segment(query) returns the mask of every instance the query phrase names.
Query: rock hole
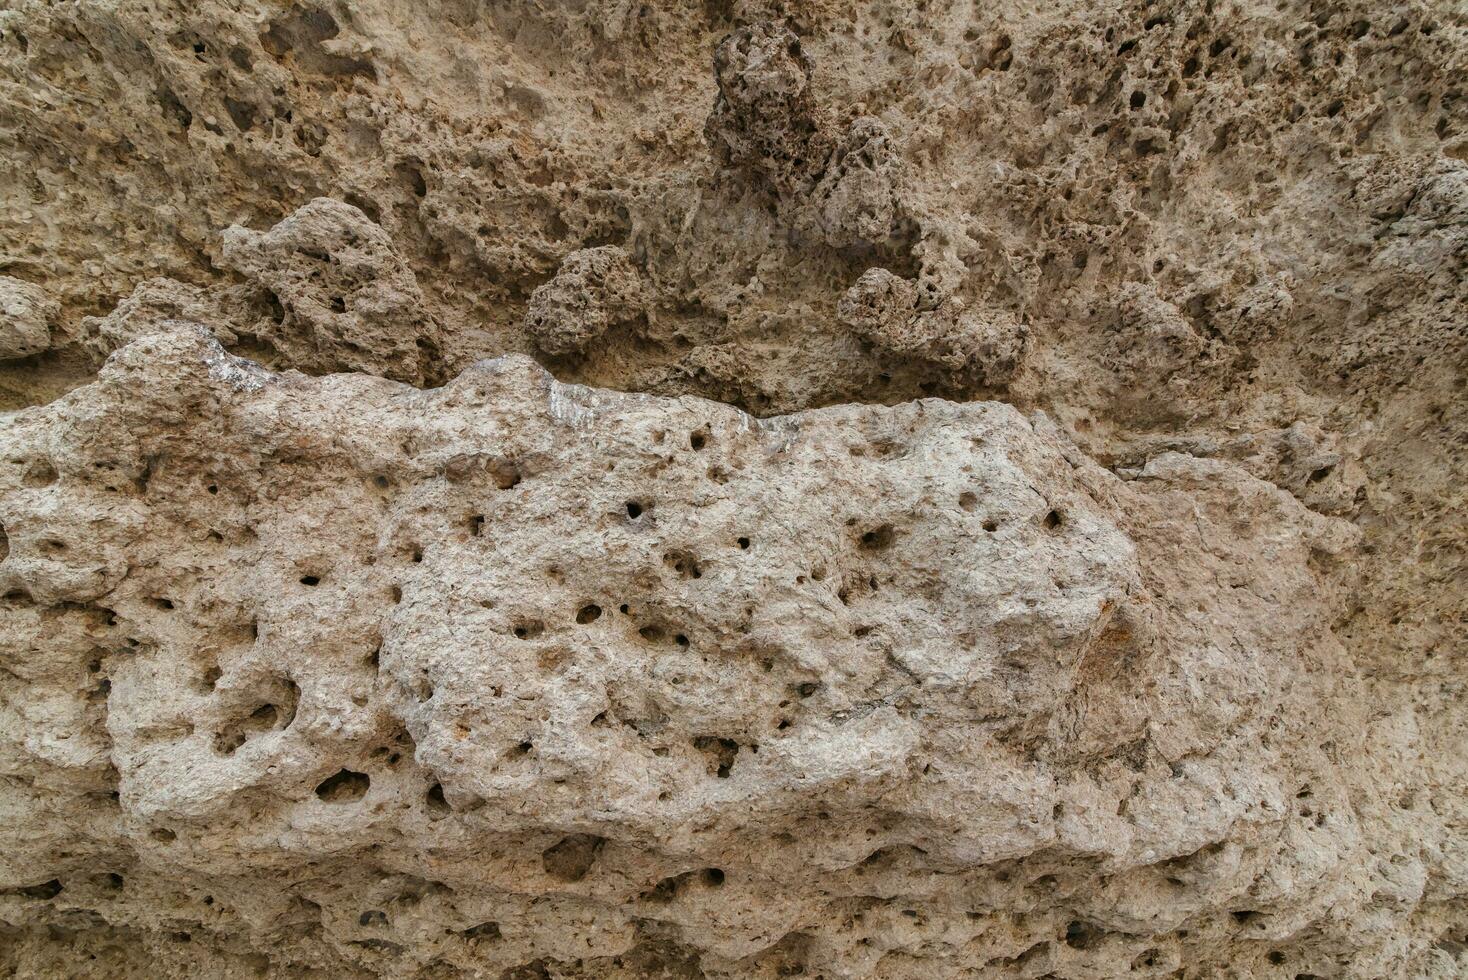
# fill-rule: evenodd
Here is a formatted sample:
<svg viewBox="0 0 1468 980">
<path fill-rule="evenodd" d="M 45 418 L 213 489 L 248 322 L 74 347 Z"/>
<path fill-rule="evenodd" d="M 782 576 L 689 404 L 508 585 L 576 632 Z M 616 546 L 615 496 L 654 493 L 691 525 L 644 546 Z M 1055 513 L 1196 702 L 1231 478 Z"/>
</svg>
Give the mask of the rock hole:
<svg viewBox="0 0 1468 980">
<path fill-rule="evenodd" d="M 747 537 L 739 537 L 737 540 L 738 547 L 742 550 L 748 550 L 750 546 L 750 539 Z"/>
<path fill-rule="evenodd" d="M 594 622 L 600 617 L 602 610 L 598 605 L 592 604 L 587 604 L 580 609 L 576 616 L 576 622 L 581 625 L 585 625 Z"/>
<path fill-rule="evenodd" d="M 435 782 L 428 790 L 425 796 L 425 804 L 432 819 L 440 819 L 452 811 L 446 800 L 442 784 Z"/>
<path fill-rule="evenodd" d="M 1135 110 L 1144 107 L 1147 97 L 1145 93 L 1141 91 L 1134 91 L 1131 95 L 1129 101 L 1130 108 Z"/>
<path fill-rule="evenodd" d="M 605 840 L 598 836 L 581 834 L 567 836 L 542 853 L 542 863 L 546 873 L 559 881 L 574 882 L 582 880 L 590 871 Z"/>
<path fill-rule="evenodd" d="M 627 515 L 632 519 L 637 519 L 642 515 L 644 508 L 638 501 L 627 501 L 625 505 Z"/>
<path fill-rule="evenodd" d="M 150 833 L 150 837 L 157 842 L 166 843 L 173 842 L 177 836 L 173 829 L 161 828 L 154 828 Z"/>
<path fill-rule="evenodd" d="M 315 575 L 306 575 L 301 577 L 299 581 L 304 585 L 313 587 L 320 584 L 321 578 Z"/>
<path fill-rule="evenodd" d="M 730 778 L 739 749 L 738 743 L 732 739 L 713 736 L 696 736 L 692 741 L 694 748 L 708 757 L 708 771 L 720 778 Z"/>
<path fill-rule="evenodd" d="M 660 642 L 664 635 L 664 632 L 659 626 L 651 625 L 639 629 L 639 636 L 643 639 L 649 642 Z"/>
<path fill-rule="evenodd" d="M 485 522 L 485 517 L 481 514 L 471 515 L 469 522 L 469 529 L 472 537 L 481 537 L 483 534 L 483 530 Z"/>
<path fill-rule="evenodd" d="M 708 868 L 703 871 L 702 876 L 705 883 L 711 887 L 721 887 L 724 883 L 726 878 L 725 873 L 722 869 L 716 868 Z"/>
<path fill-rule="evenodd" d="M 365 797 L 370 786 L 370 778 L 367 774 L 356 772 L 343 768 L 319 784 L 315 790 L 316 797 L 326 802 L 336 804 L 355 802 Z"/>
<path fill-rule="evenodd" d="M 890 524 L 885 524 L 877 528 L 866 532 L 861 536 L 861 546 L 863 550 L 874 551 L 884 550 L 891 546 L 895 538 L 895 532 Z"/>
<path fill-rule="evenodd" d="M 529 620 L 516 625 L 511 632 L 517 639 L 528 640 L 536 638 L 542 635 L 544 631 L 543 623 L 537 620 Z"/>
<path fill-rule="evenodd" d="M 1073 920 L 1068 924 L 1064 939 L 1065 943 L 1073 949 L 1090 949 L 1099 939 L 1102 933 L 1094 927 L 1080 920 Z"/>
<path fill-rule="evenodd" d="M 361 913 L 358 920 L 360 925 L 364 927 L 386 927 L 388 923 L 388 919 L 385 913 L 379 910 L 369 910 Z"/>
<path fill-rule="evenodd" d="M 971 511 L 975 509 L 978 499 L 975 493 L 965 491 L 959 495 L 958 501 L 961 508 L 966 511 Z"/>
<path fill-rule="evenodd" d="M 48 460 L 38 459 L 31 463 L 23 478 L 24 485 L 30 488 L 37 488 L 53 484 L 58 478 L 58 474 L 55 468 Z"/>
<path fill-rule="evenodd" d="M 523 475 L 518 465 L 510 459 L 500 456 L 490 460 L 486 467 L 486 471 L 492 479 L 497 489 L 507 490 L 516 486 L 522 481 Z"/>
<path fill-rule="evenodd" d="M 1045 516 L 1042 523 L 1045 528 L 1052 531 L 1058 529 L 1062 523 L 1061 515 L 1055 510 L 1051 510 Z"/>
<path fill-rule="evenodd" d="M 482 923 L 462 931 L 461 935 L 470 941 L 481 941 L 488 942 L 498 940 L 503 936 L 497 923 L 491 921 Z"/>
<path fill-rule="evenodd" d="M 64 889 L 58 879 L 52 879 L 41 884 L 16 888 L 14 892 L 26 898 L 42 900 L 52 899 Z"/>
<path fill-rule="evenodd" d="M 707 439 L 705 434 L 701 432 L 695 432 L 690 435 L 689 440 L 690 447 L 696 451 L 701 451 L 707 445 Z"/>
<path fill-rule="evenodd" d="M 1286 960 L 1286 955 L 1282 952 L 1278 950 L 1268 952 L 1266 959 L 1273 965 L 1282 965 Z"/>
</svg>

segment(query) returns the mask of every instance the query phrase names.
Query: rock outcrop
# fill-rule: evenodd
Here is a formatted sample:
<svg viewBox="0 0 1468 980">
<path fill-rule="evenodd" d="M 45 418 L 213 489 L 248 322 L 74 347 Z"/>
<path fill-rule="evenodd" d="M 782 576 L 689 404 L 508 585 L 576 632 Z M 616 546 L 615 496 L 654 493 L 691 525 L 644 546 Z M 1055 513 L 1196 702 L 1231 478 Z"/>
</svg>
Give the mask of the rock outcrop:
<svg viewBox="0 0 1468 980">
<path fill-rule="evenodd" d="M 628 3 L 15 0 L 0 10 L 0 973 L 20 977 L 623 978 L 1433 978 L 1468 972 L 1467 540 L 1468 352 L 1468 24 L 1440 3 L 1015 3 Z"/>
</svg>

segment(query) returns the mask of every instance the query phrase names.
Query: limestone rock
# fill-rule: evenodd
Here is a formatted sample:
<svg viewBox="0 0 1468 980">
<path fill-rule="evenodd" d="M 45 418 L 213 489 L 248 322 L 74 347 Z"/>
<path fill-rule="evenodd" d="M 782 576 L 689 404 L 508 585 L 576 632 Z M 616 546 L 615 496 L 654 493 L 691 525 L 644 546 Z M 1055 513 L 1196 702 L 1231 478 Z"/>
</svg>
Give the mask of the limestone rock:
<svg viewBox="0 0 1468 980">
<path fill-rule="evenodd" d="M 42 289 L 30 283 L 7 276 L 0 276 L 0 359 L 19 358 L 43 352 L 51 346 L 50 325 L 59 312 L 59 305 L 48 297 Z"/>
<path fill-rule="evenodd" d="M 0 972 L 8 976 L 679 980 L 1207 977 L 1438 980 L 1468 971 L 1468 794 L 1463 517 L 1468 510 L 1467 28 L 1449 4 L 1366 0 L 1336 3 L 694 2 L 11 0 L 0 8 L 0 591 Z"/>
<path fill-rule="evenodd" d="M 976 376 L 989 386 L 1005 384 L 1014 376 L 1022 357 L 1026 333 L 1024 327 L 1003 311 L 966 310 L 958 299 L 937 310 L 922 310 L 918 283 L 900 278 L 884 268 L 868 269 L 843 296 L 838 307 L 839 318 L 861 336 L 891 354 L 907 358 L 918 358 L 951 371 Z"/>
<path fill-rule="evenodd" d="M 604 334 L 614 324 L 630 321 L 643 314 L 640 278 L 623 250 L 615 246 L 581 250 L 568 255 L 551 281 L 537 288 L 532 295 L 526 316 L 526 331 L 542 352 L 554 356 L 578 353 Z"/>
<path fill-rule="evenodd" d="M 314 372 L 361 371 L 419 384 L 434 374 L 439 328 L 426 313 L 415 276 L 394 249 L 389 236 L 356 207 L 327 198 L 317 198 L 263 234 L 237 226 L 225 230 L 221 255 L 224 263 L 273 296 L 281 311 L 279 326 L 265 338 L 295 366 Z"/>
</svg>

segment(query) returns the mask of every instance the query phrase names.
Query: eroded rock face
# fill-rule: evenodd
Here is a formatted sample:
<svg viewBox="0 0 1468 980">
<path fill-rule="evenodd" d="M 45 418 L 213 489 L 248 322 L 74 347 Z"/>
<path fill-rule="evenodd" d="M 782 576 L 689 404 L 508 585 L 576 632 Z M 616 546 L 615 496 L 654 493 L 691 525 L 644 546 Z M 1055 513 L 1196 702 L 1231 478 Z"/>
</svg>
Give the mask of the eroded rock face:
<svg viewBox="0 0 1468 980">
<path fill-rule="evenodd" d="M 59 305 L 48 297 L 39 286 L 7 276 L 0 276 L 0 359 L 22 358 L 43 352 L 51 346 L 50 324 L 59 315 Z"/>
<path fill-rule="evenodd" d="M 1467 149 L 1462 96 L 1468 29 L 1440 4 L 1000 3 L 392 3 L 14 0 L 0 14 L 0 969 L 19 976 L 645 978 L 1444 977 L 1468 970 L 1468 790 L 1462 513 L 1468 512 Z"/>
<path fill-rule="evenodd" d="M 706 975 L 761 974 L 798 953 L 807 971 L 859 977 L 912 957 L 933 977 L 1037 957 L 1060 968 L 1112 969 L 1146 955 L 1173 964 L 1199 955 L 1182 922 L 1232 930 L 1237 906 L 1279 936 L 1319 921 L 1343 899 L 1319 891 L 1364 846 L 1337 773 L 1302 708 L 1352 711 L 1339 689 L 1343 651 L 1326 629 L 1336 610 L 1314 567 L 1351 545 L 1355 532 L 1230 465 L 1171 454 L 1124 482 L 1088 460 L 1045 421 L 993 403 L 832 408 L 762 421 L 714 403 L 611 393 L 559 384 L 526 359 L 487 360 L 435 392 L 359 376 L 276 376 L 227 355 L 202 329 L 178 327 L 120 349 L 94 384 L 6 422 L 3 484 L 5 664 L 15 692 L 7 765 L 32 777 L 10 791 L 5 874 L 7 915 L 40 919 L 104 900 L 113 926 L 160 930 L 180 915 L 285 957 L 272 963 L 393 972 L 407 962 L 502 970 L 543 957 L 604 963 L 663 941 L 696 957 Z M 316 923 L 286 950 L 266 938 L 306 914 Z M 1331 846 L 1304 845 L 1318 820 L 1329 821 Z M 57 793 L 88 820 L 55 820 Z M 903 895 L 903 910 L 872 902 L 871 891 Z"/>
</svg>

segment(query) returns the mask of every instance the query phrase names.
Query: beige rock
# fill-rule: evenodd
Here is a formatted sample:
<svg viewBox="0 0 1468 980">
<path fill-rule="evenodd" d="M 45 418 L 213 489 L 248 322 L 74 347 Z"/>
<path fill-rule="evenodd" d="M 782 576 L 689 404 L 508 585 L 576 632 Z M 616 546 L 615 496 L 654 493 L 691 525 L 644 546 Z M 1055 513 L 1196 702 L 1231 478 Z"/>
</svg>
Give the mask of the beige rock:
<svg viewBox="0 0 1468 980">
<path fill-rule="evenodd" d="M 48 297 L 42 289 L 30 283 L 7 276 L 0 276 L 0 359 L 25 357 L 46 351 L 51 345 L 50 324 L 59 314 L 59 305 Z"/>
<path fill-rule="evenodd" d="M 1463 513 L 1468 513 L 1465 27 L 1448 5 L 1417 2 L 1282 3 L 625 3 L 12 0 L 0 12 L 0 275 L 31 299 L 0 381 L 0 972 L 20 977 L 760 978 L 1451 977 L 1468 970 L 1468 794 Z"/>
<path fill-rule="evenodd" d="M 356 207 L 326 198 L 317 198 L 263 234 L 234 225 L 223 234 L 222 262 L 273 296 L 281 311 L 278 328 L 264 338 L 293 365 L 312 372 L 361 371 L 422 385 L 433 374 L 438 346 L 438 326 L 425 312 L 416 279 L 392 246 L 389 236 Z"/>
<path fill-rule="evenodd" d="M 964 310 L 961 300 L 953 300 L 936 310 L 922 310 L 919 284 L 899 278 L 884 268 L 868 269 L 843 296 L 838 307 L 838 317 L 861 336 L 892 355 L 925 360 L 950 371 L 981 379 L 982 384 L 992 386 L 1005 384 L 1013 378 L 1023 354 L 1026 336 L 1025 327 L 1004 311 Z"/>
<path fill-rule="evenodd" d="M 1048 423 L 997 403 L 918 402 L 889 409 L 845 406 L 761 421 L 714 403 L 611 393 L 559 384 L 522 357 L 483 362 L 435 392 L 360 376 L 269 375 L 193 328 L 149 336 L 114 353 L 96 384 L 7 421 L 0 507 L 9 549 L 0 569 L 12 713 L 1 730 L 13 784 L 3 866 L 7 920 L 31 924 L 98 901 L 134 927 L 250 936 L 279 970 L 314 964 L 386 974 L 434 958 L 460 969 L 505 969 L 542 957 L 598 963 L 647 952 L 649 928 L 717 975 L 747 976 L 786 956 L 795 933 L 808 971 L 867 976 L 883 959 L 921 957 L 925 976 L 954 976 L 1067 936 L 1043 957 L 1061 969 L 1181 955 L 1183 922 L 1236 928 L 1237 908 L 1300 928 L 1370 897 L 1329 887 L 1365 845 L 1306 709 L 1351 711 L 1331 598 L 1312 566 L 1350 547 L 1355 532 L 1226 463 L 1160 455 L 1129 484 L 1091 463 Z M 1334 829 L 1329 849 L 1278 846 L 1300 819 L 1300 784 Z M 1009 910 L 1048 893 L 1070 896 L 1017 922 Z M 1282 883 L 1273 895 L 1244 894 L 1259 874 Z M 914 917 L 861 897 L 894 893 Z M 871 917 L 846 923 L 855 902 Z"/>
</svg>

